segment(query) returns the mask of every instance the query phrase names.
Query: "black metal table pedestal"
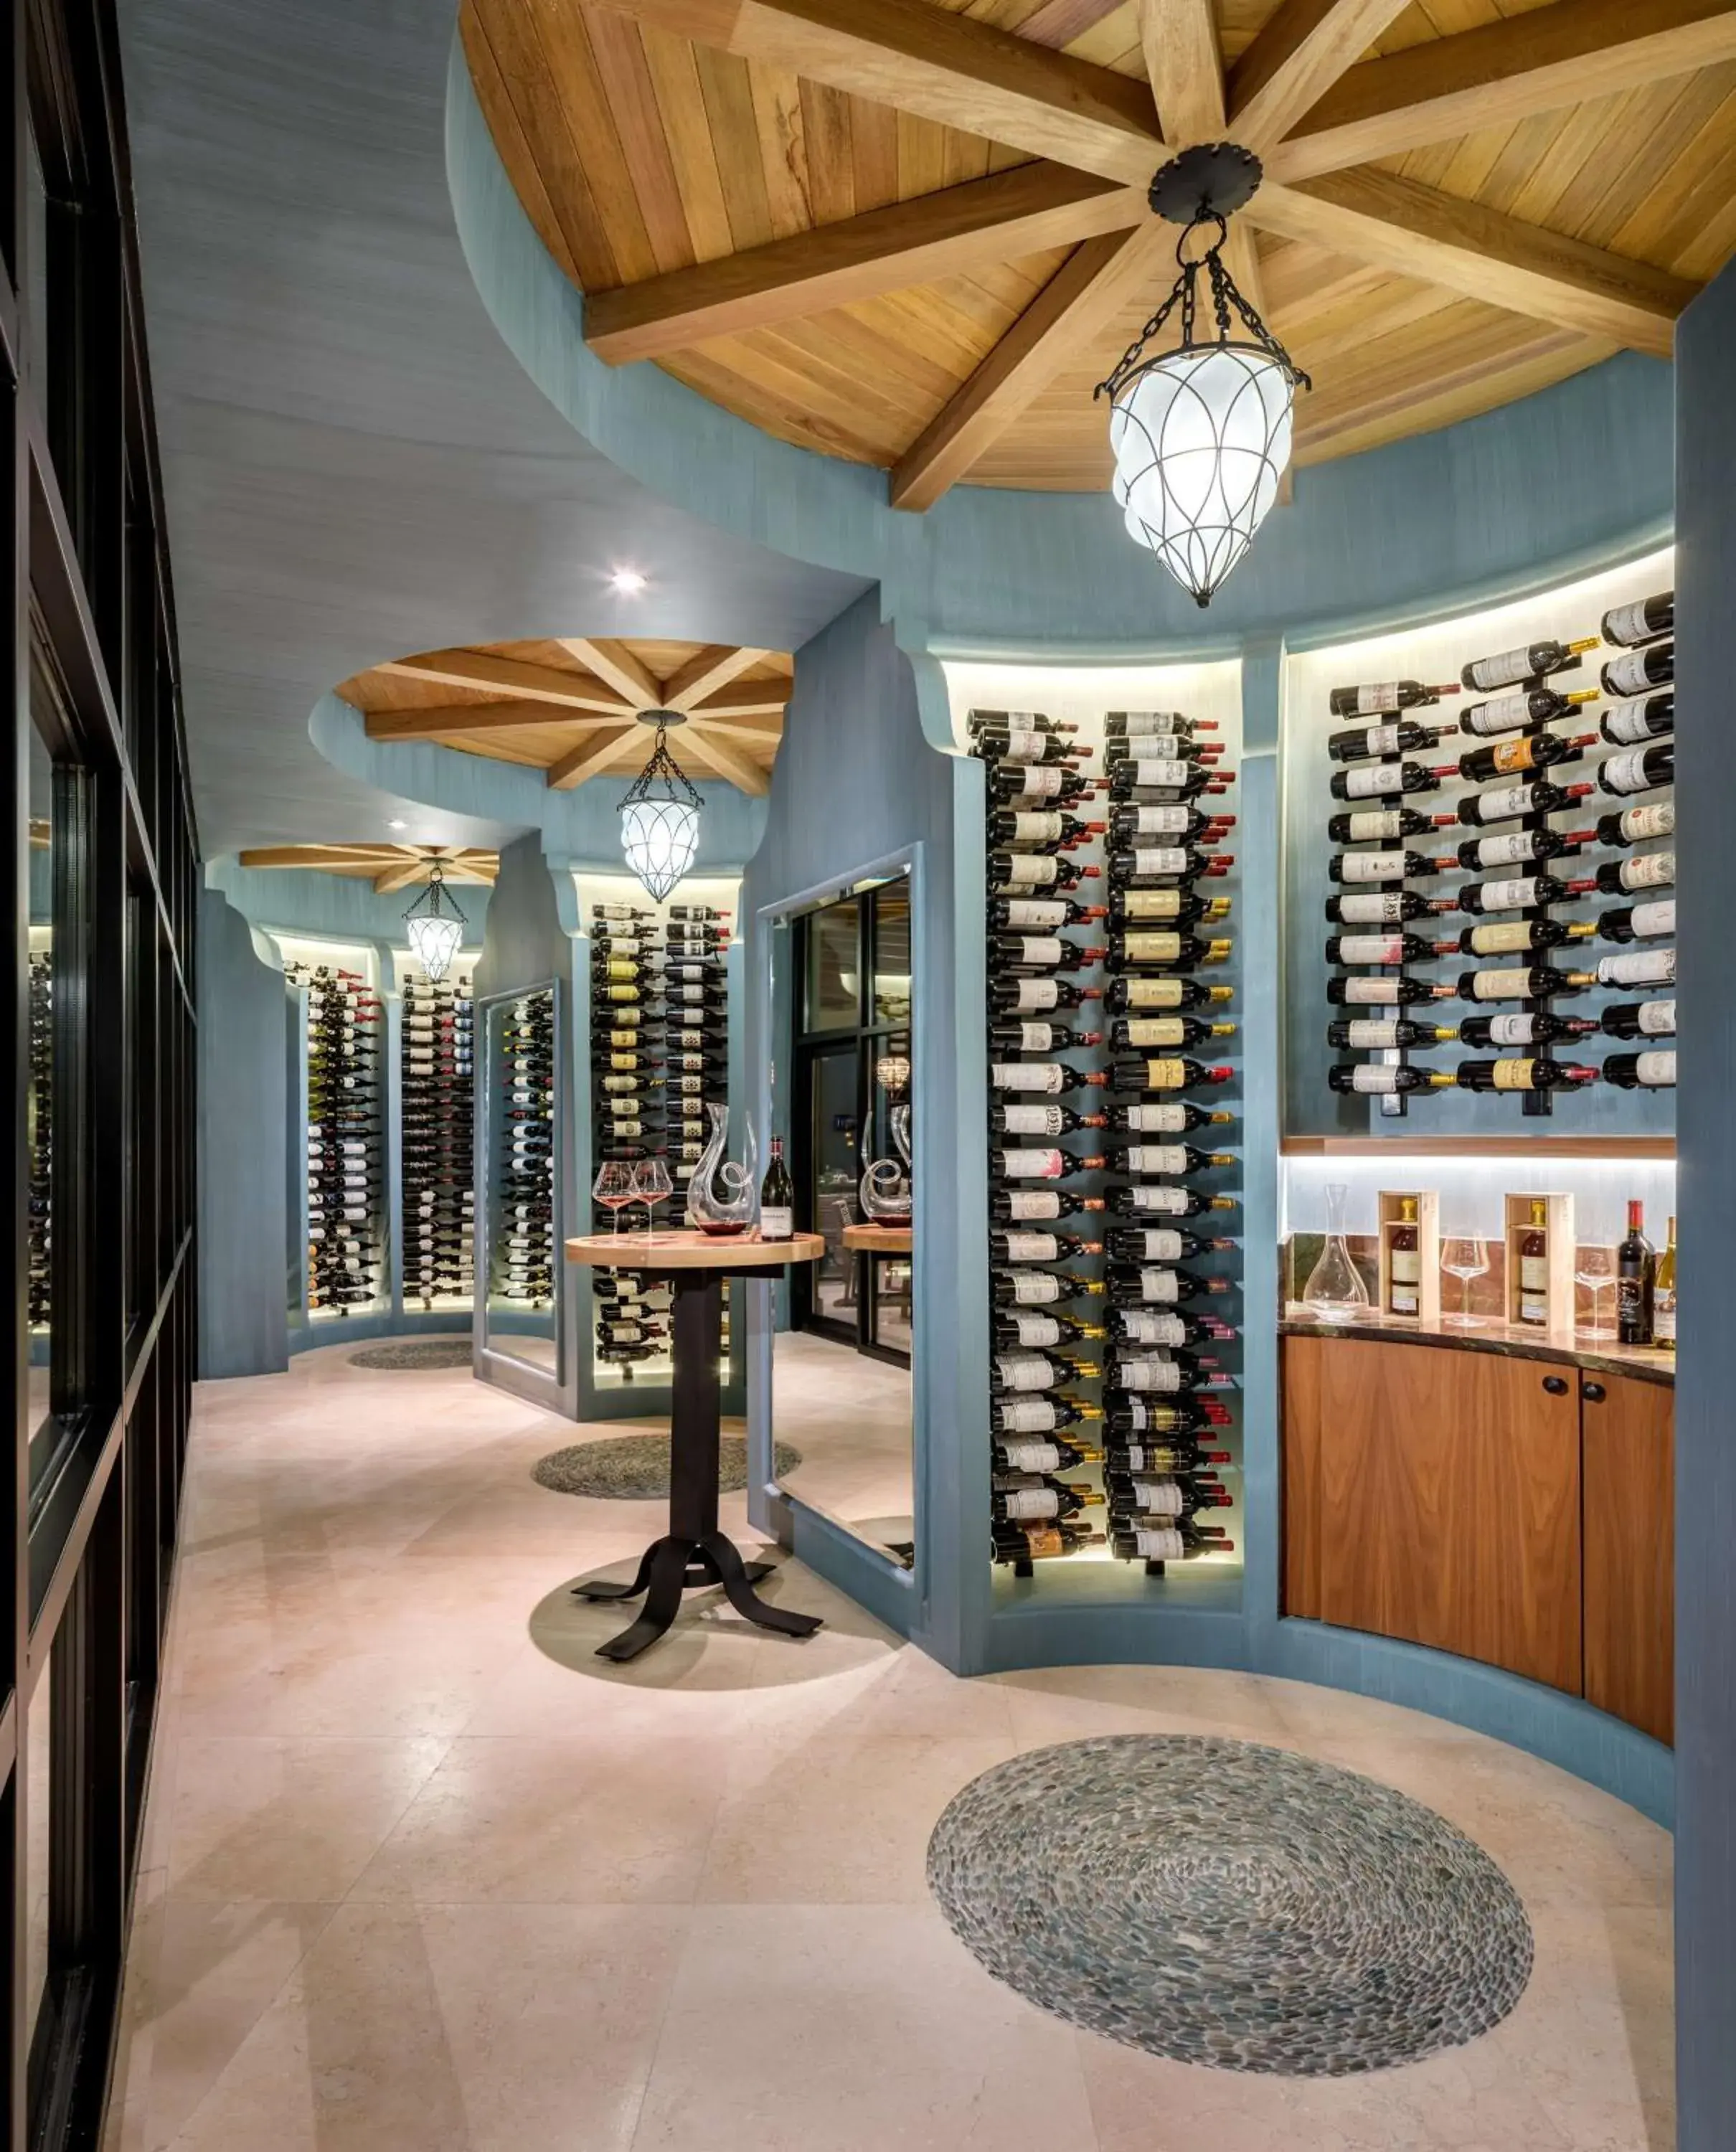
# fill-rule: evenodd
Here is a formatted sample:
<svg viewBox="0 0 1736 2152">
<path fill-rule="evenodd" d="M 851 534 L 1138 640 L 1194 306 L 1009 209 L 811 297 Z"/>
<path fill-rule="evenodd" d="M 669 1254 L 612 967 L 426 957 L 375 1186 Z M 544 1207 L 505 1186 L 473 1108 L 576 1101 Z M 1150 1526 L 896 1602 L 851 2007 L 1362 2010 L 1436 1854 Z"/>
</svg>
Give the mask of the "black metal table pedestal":
<svg viewBox="0 0 1736 2152">
<path fill-rule="evenodd" d="M 794 1637 L 807 1637 L 822 1626 L 821 1618 L 778 1607 L 759 1598 L 752 1586 L 775 1566 L 746 1562 L 718 1525 L 721 1304 L 721 1271 L 707 1268 L 671 1272 L 673 1358 L 669 1531 L 646 1549 L 632 1583 L 576 1586 L 574 1595 L 591 1601 L 626 1601 L 645 1594 L 645 1606 L 633 1624 L 599 1648 L 596 1655 L 617 1662 L 630 1661 L 671 1627 L 686 1590 L 720 1585 L 736 1611 L 757 1625 Z"/>
</svg>

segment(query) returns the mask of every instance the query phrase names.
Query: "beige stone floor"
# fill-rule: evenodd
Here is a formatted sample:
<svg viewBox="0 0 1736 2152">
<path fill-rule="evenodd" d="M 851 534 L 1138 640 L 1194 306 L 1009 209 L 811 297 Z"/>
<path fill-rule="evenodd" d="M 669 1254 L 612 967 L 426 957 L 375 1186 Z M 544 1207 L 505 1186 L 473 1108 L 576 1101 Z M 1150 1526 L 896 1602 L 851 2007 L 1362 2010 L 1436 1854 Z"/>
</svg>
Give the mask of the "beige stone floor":
<svg viewBox="0 0 1736 2152">
<path fill-rule="evenodd" d="M 1672 2141 L 1667 1837 L 1617 1802 L 1515 1751 L 1401 1710 L 1290 1683 L 1172 1668 L 1080 1668 L 961 1683 L 794 1566 L 771 1589 L 829 1622 L 800 1645 L 751 1630 L 698 1594 L 671 1636 L 630 1670 L 590 1656 L 621 1617 L 571 1601 L 566 1586 L 635 1551 L 656 1528 L 655 1509 L 552 1495 L 528 1480 L 530 1461 L 571 1436 L 567 1426 L 454 1373 L 362 1373 L 337 1350 L 303 1356 L 287 1375 L 200 1388 L 170 1670 L 149 1812 L 109 2152 L 1666 2152 Z M 1398 1785 L 1439 1808 L 1490 1850 L 1521 1890 L 1537 1935 L 1535 1976 L 1514 2015 L 1483 2040 L 1415 2067 L 1333 2083 L 1237 2076 L 1167 2063 L 1074 2031 L 994 1982 L 952 1937 L 926 1894 L 922 1854 L 933 1820 L 962 1784 L 1018 1749 L 1094 1732 L 1211 1730 L 1310 1751 Z M 724 1521 L 747 1537 L 739 1497 Z"/>
</svg>

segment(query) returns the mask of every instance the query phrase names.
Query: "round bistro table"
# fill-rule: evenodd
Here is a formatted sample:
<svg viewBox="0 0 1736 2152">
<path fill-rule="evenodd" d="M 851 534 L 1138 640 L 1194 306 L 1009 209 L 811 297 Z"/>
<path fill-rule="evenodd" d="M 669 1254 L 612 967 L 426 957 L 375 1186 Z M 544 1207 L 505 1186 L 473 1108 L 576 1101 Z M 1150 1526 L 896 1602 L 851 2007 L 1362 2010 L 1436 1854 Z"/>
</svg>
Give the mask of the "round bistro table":
<svg viewBox="0 0 1736 2152">
<path fill-rule="evenodd" d="M 820 1261 L 826 1251 L 823 1236 L 805 1232 L 776 1241 L 682 1230 L 642 1236 L 588 1235 L 566 1241 L 566 1257 L 575 1263 L 667 1280 L 671 1287 L 673 1366 L 668 1530 L 646 1549 L 632 1582 L 575 1586 L 575 1595 L 592 1601 L 627 1601 L 645 1594 L 645 1606 L 632 1625 L 598 1648 L 597 1655 L 619 1662 L 632 1660 L 671 1627 L 686 1589 L 721 1585 L 733 1606 L 756 1625 L 797 1637 L 809 1637 L 822 1625 L 820 1618 L 773 1606 L 757 1596 L 752 1586 L 775 1566 L 746 1562 L 718 1525 L 721 1284 L 724 1277 L 762 1276 L 793 1262 Z"/>
</svg>

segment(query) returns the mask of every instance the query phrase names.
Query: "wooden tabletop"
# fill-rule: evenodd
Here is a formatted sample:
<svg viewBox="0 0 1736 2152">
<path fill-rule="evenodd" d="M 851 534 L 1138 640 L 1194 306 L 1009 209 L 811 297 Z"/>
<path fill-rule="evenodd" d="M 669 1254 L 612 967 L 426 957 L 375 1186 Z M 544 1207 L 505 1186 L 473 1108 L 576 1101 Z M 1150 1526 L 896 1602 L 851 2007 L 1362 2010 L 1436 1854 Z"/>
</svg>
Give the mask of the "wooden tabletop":
<svg viewBox="0 0 1736 2152">
<path fill-rule="evenodd" d="M 842 1229 L 843 1246 L 850 1251 L 891 1254 L 909 1254 L 912 1253 L 913 1228 L 871 1222 L 848 1225 Z"/>
<path fill-rule="evenodd" d="M 713 1236 L 696 1231 L 658 1231 L 648 1237 L 642 1233 L 602 1234 L 569 1238 L 564 1246 L 568 1261 L 595 1267 L 668 1271 L 676 1270 L 769 1268 L 822 1259 L 827 1251 L 821 1235 L 799 1232 L 788 1240 L 761 1241 L 755 1228 L 750 1234 Z"/>
</svg>

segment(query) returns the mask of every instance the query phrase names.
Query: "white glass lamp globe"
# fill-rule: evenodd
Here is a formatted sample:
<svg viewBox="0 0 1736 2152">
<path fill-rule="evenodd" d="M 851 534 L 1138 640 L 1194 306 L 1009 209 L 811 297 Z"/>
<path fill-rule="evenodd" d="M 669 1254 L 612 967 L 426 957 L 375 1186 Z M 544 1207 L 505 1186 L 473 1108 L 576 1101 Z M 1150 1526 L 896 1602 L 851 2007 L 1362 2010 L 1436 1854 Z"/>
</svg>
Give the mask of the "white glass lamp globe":
<svg viewBox="0 0 1736 2152">
<path fill-rule="evenodd" d="M 620 809 L 622 848 L 626 863 L 655 900 L 662 901 L 689 870 L 698 850 L 700 813 L 694 805 L 676 799 L 646 799 L 627 801 Z"/>
<path fill-rule="evenodd" d="M 1273 504 L 1291 452 L 1294 381 L 1291 372 L 1271 354 L 1252 344 L 1218 343 L 1171 352 L 1142 368 L 1117 392 L 1110 409 L 1109 434 L 1117 468 L 1112 488 L 1130 536 L 1156 552 L 1167 569 L 1203 607 L 1236 566 Z"/>
<path fill-rule="evenodd" d="M 406 921 L 406 931 L 411 947 L 429 979 L 438 982 L 445 976 L 462 939 L 463 924 L 458 918 L 444 912 L 412 914 Z"/>
</svg>

